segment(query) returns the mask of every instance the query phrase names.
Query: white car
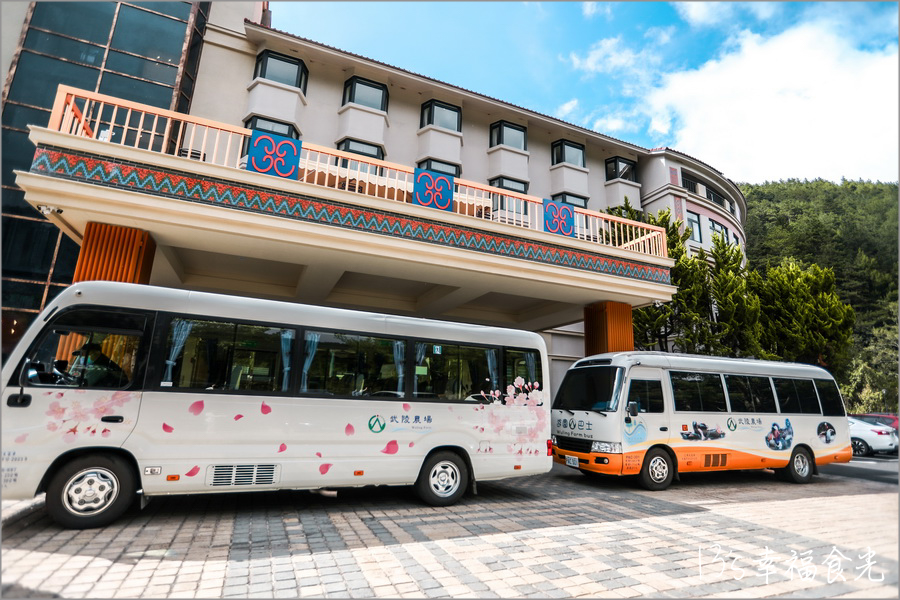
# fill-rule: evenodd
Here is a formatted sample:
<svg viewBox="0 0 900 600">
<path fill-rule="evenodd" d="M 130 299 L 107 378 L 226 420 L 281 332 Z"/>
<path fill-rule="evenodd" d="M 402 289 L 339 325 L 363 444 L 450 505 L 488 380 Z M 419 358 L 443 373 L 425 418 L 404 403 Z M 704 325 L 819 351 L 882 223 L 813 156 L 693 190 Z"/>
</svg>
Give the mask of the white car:
<svg viewBox="0 0 900 600">
<path fill-rule="evenodd" d="M 865 456 L 877 452 L 895 452 L 898 447 L 898 439 L 897 432 L 891 427 L 867 423 L 848 416 L 853 456 Z"/>
</svg>

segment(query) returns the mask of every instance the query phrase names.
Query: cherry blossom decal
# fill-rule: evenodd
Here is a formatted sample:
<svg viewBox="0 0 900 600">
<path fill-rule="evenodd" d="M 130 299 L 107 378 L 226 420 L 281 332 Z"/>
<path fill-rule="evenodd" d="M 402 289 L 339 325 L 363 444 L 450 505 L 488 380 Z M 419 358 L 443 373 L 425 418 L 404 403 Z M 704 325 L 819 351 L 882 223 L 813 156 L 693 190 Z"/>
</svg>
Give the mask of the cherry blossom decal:
<svg viewBox="0 0 900 600">
<path fill-rule="evenodd" d="M 398 452 L 399 448 L 398 444 L 396 440 L 392 440 L 387 443 L 384 449 L 381 450 L 382 453 L 389 454 L 395 454 Z"/>
<path fill-rule="evenodd" d="M 287 446 L 285 443 L 281 443 L 279 447 L 278 452 L 279 453 L 283 452 L 287 450 Z"/>
<path fill-rule="evenodd" d="M 234 420 L 237 421 L 243 418 L 245 416 L 241 414 L 237 414 L 234 416 Z"/>
<path fill-rule="evenodd" d="M 163 431 L 167 433 L 171 433 L 175 430 L 174 429 L 173 427 L 164 422 L 162 426 Z"/>
<path fill-rule="evenodd" d="M 104 427 L 100 421 L 103 417 L 121 413 L 119 409 L 136 397 L 134 393 L 119 391 L 113 392 L 108 396 L 102 396 L 91 402 L 91 397 L 85 398 L 85 390 L 73 390 L 69 392 L 48 392 L 44 395 L 55 398 L 47 407 L 45 414 L 49 418 L 46 424 L 46 429 L 51 432 L 59 432 L 66 443 L 74 443 L 79 439 L 79 435 L 95 436 L 99 433 L 102 437 L 109 437 L 111 430 Z M 80 395 L 79 399 L 72 398 Z"/>
<path fill-rule="evenodd" d="M 352 424 L 348 424 L 345 428 L 345 435 L 347 436 L 351 436 L 355 434 L 355 429 Z"/>
<path fill-rule="evenodd" d="M 204 401 L 200 400 L 193 403 L 188 407 L 188 411 L 197 417 L 204 409 Z"/>
<path fill-rule="evenodd" d="M 266 415 L 271 413 L 272 409 L 269 405 L 268 406 L 264 400 L 261 404 L 260 410 L 262 414 Z"/>
<path fill-rule="evenodd" d="M 28 435 L 27 433 L 19 436 L 15 438 L 15 442 L 18 443 L 23 443 L 25 442 Z"/>
<path fill-rule="evenodd" d="M 404 411 L 408 412 L 411 409 L 411 405 L 407 403 L 403 403 L 402 407 Z"/>
<path fill-rule="evenodd" d="M 333 465 L 329 463 L 325 463 L 319 466 L 319 470 L 320 474 L 325 475 L 330 469 Z"/>
<path fill-rule="evenodd" d="M 193 477 L 197 475 L 198 474 L 200 470 L 199 466 L 194 466 L 193 468 L 188 471 L 188 472 L 184 474 L 188 477 Z"/>
</svg>

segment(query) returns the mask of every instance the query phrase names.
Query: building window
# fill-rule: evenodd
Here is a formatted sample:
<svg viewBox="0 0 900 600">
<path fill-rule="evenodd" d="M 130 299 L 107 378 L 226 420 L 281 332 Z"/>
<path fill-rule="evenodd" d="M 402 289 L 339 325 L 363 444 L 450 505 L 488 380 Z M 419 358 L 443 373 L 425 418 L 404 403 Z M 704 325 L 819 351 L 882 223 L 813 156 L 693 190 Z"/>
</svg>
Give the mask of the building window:
<svg viewBox="0 0 900 600">
<path fill-rule="evenodd" d="M 636 169 L 636 162 L 619 157 L 614 157 L 606 160 L 606 180 L 611 181 L 617 179 L 623 179 L 628 181 L 637 182 Z"/>
<path fill-rule="evenodd" d="M 529 183 L 502 176 L 489 180 L 489 185 L 495 187 L 512 191 L 524 194 L 527 194 Z"/>
<path fill-rule="evenodd" d="M 718 205 L 724 208 L 726 205 L 726 198 L 711 187 L 707 185 L 706 190 L 706 197 Z"/>
<path fill-rule="evenodd" d="M 724 241 L 727 243 L 729 239 L 729 232 L 727 228 L 723 225 L 719 223 L 714 220 L 710 219 L 710 230 L 714 233 L 721 233 L 724 237 Z"/>
<path fill-rule="evenodd" d="M 528 202 L 519 198 L 493 193 L 492 196 L 493 211 L 507 211 L 521 215 L 528 215 Z M 489 185 L 523 194 L 527 193 L 529 183 L 502 176 L 489 180 Z"/>
<path fill-rule="evenodd" d="M 340 150 L 383 160 L 384 156 L 384 151 L 380 146 L 364 142 L 349 138 L 347 138 L 340 142 L 337 147 Z"/>
<path fill-rule="evenodd" d="M 245 122 L 245 128 L 267 132 L 295 139 L 299 139 L 299 134 L 296 128 L 291 124 L 273 120 L 263 117 L 255 116 Z"/>
<path fill-rule="evenodd" d="M 254 78 L 258 77 L 263 78 L 299 88 L 305 95 L 307 90 L 308 70 L 305 63 L 301 60 L 267 50 L 258 54 L 254 74 Z"/>
<path fill-rule="evenodd" d="M 551 148 L 552 160 L 553 165 L 564 163 L 570 164 L 584 168 L 585 166 L 585 149 L 584 145 L 564 140 L 558 140 L 552 144 Z"/>
<path fill-rule="evenodd" d="M 490 146 L 505 145 L 513 147 L 524 151 L 527 150 L 527 128 L 517 125 L 502 120 L 492 124 L 490 130 Z"/>
<path fill-rule="evenodd" d="M 587 204 L 588 198 L 568 193 L 562 193 L 551 196 L 551 200 L 569 204 L 583 208 L 587 208 Z"/>
<path fill-rule="evenodd" d="M 424 127 L 428 125 L 432 125 L 454 131 L 461 132 L 461 108 L 450 104 L 435 100 L 431 100 L 422 104 L 420 127 Z"/>
<path fill-rule="evenodd" d="M 380 83 L 355 76 L 345 81 L 342 105 L 345 105 L 351 102 L 386 112 L 388 108 L 388 91 L 386 85 Z"/>
<path fill-rule="evenodd" d="M 697 182 L 686 175 L 682 174 L 682 179 L 683 187 L 690 192 L 696 194 L 697 192 Z"/>
<path fill-rule="evenodd" d="M 691 230 L 690 240 L 702 244 L 702 235 L 700 227 L 700 216 L 687 210 L 687 225 Z"/>
<path fill-rule="evenodd" d="M 456 177 L 460 177 L 461 169 L 460 165 L 454 164 L 433 159 L 427 159 L 418 163 L 418 168 L 436 172 L 442 173 Z"/>
</svg>

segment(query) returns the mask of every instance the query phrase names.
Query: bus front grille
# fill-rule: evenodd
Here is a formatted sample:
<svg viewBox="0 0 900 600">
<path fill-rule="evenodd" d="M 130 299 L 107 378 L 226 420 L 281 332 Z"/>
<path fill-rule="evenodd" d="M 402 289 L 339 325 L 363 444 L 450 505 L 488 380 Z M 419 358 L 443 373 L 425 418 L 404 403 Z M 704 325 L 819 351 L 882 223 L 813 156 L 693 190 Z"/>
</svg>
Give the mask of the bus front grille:
<svg viewBox="0 0 900 600">
<path fill-rule="evenodd" d="M 592 440 L 568 437 L 558 435 L 556 438 L 557 440 L 557 447 L 561 450 L 567 450 L 582 453 L 590 453 L 592 445 Z"/>
<path fill-rule="evenodd" d="M 207 481 L 208 485 L 217 487 L 224 486 L 267 485 L 277 483 L 280 475 L 280 466 L 273 464 L 244 464 L 240 465 L 211 465 L 207 472 Z"/>
</svg>

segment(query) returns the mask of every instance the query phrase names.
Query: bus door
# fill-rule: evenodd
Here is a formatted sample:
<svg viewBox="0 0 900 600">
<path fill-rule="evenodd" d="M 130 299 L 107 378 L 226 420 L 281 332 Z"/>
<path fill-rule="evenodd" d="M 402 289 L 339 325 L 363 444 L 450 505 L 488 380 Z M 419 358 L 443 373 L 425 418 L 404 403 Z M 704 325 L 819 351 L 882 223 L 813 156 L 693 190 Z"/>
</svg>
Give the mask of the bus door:
<svg viewBox="0 0 900 600">
<path fill-rule="evenodd" d="M 624 457 L 623 474 L 633 474 L 639 472 L 647 449 L 656 444 L 668 444 L 671 435 L 670 410 L 666 410 L 666 403 L 664 398 L 662 380 L 663 370 L 643 367 L 632 367 L 628 373 L 627 392 L 624 413 L 623 453 Z"/>
<path fill-rule="evenodd" d="M 139 412 L 143 379 L 144 334 L 151 319 L 148 315 L 111 310 L 80 308 L 63 312 L 47 325 L 27 350 L 10 381 L 5 382 L 2 407 L 4 470 L 4 488 L 13 488 L 17 482 L 30 486 L 32 478 L 40 480 L 46 467 L 60 454 L 78 447 L 120 447 L 133 430 Z M 28 472 L 17 472 L 20 467 Z"/>
</svg>

